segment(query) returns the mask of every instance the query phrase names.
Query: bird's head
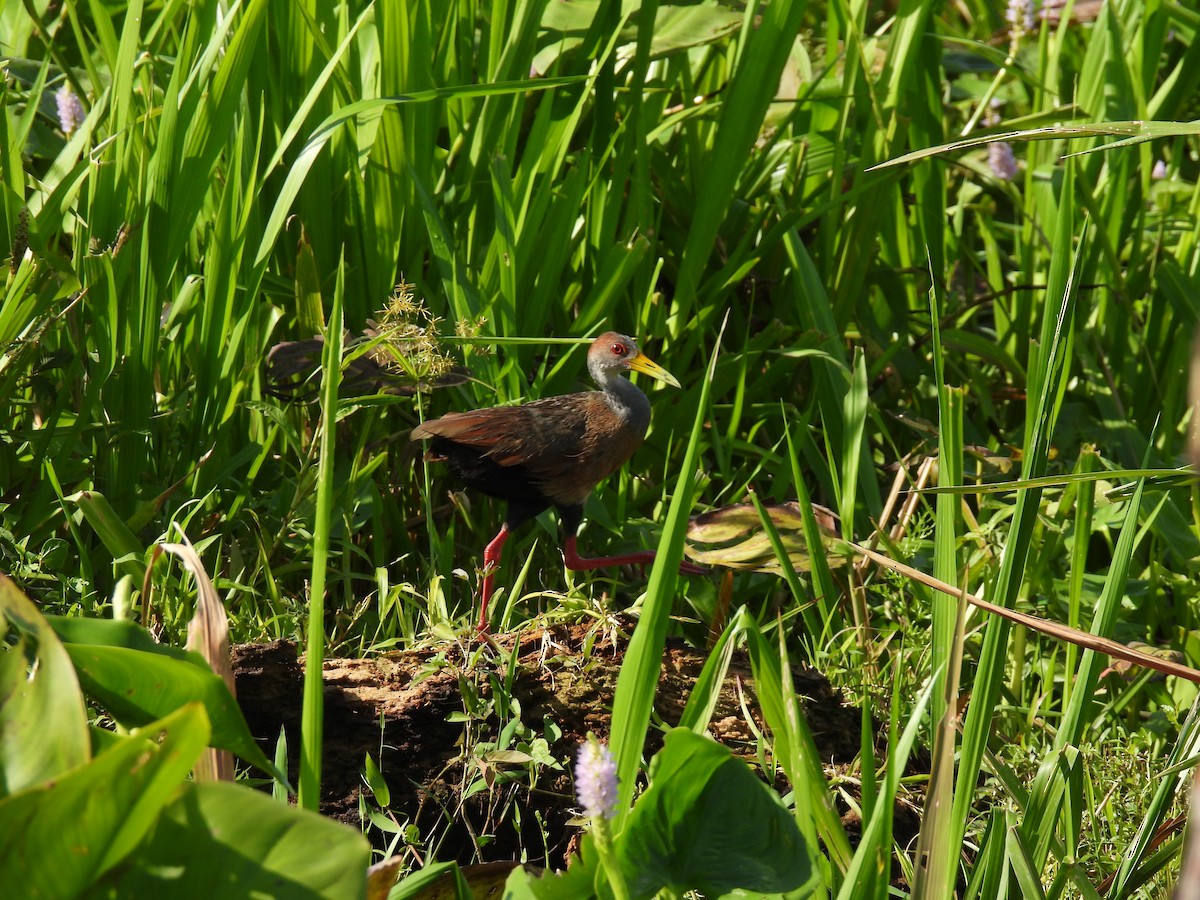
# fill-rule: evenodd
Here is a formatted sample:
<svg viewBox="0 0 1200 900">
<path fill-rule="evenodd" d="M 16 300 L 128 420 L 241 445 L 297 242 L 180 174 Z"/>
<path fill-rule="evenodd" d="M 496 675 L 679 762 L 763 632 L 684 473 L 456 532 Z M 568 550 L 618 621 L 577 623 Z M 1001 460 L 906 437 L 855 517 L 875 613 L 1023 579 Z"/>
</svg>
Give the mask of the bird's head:
<svg viewBox="0 0 1200 900">
<path fill-rule="evenodd" d="M 588 355 L 588 368 L 597 383 L 603 385 L 611 378 L 621 373 L 631 370 L 639 372 L 659 381 L 677 388 L 681 386 L 675 377 L 641 352 L 636 343 L 631 337 L 615 332 L 606 332 L 598 337 L 590 347 Z"/>
</svg>

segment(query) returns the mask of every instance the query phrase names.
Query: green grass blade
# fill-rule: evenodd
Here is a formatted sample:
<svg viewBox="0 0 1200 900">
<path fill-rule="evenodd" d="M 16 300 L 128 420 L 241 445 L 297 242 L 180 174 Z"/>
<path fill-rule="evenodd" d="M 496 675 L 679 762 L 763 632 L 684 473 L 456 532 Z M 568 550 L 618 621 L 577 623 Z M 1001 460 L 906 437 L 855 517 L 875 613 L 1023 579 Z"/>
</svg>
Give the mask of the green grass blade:
<svg viewBox="0 0 1200 900">
<path fill-rule="evenodd" d="M 303 713 L 301 729 L 301 758 L 298 789 L 298 802 L 301 807 L 315 811 L 319 807 L 323 743 L 324 699 L 323 666 L 326 640 L 324 615 L 327 569 L 333 521 L 333 507 L 338 398 L 341 379 L 343 322 L 342 312 L 343 268 L 339 267 L 338 282 L 333 295 L 322 360 L 322 421 L 316 492 L 316 503 L 312 550 L 312 575 L 307 624 Z"/>
<path fill-rule="evenodd" d="M 702 385 L 692 430 L 680 473 L 663 528 L 663 535 L 652 571 L 640 620 L 631 638 L 619 676 L 614 698 L 610 742 L 616 760 L 620 794 L 614 832 L 618 833 L 631 804 L 656 690 L 679 565 L 683 558 L 684 530 L 691 509 L 700 438 L 709 407 L 710 388 L 720 346 L 720 335 L 713 347 L 706 378 Z"/>
</svg>

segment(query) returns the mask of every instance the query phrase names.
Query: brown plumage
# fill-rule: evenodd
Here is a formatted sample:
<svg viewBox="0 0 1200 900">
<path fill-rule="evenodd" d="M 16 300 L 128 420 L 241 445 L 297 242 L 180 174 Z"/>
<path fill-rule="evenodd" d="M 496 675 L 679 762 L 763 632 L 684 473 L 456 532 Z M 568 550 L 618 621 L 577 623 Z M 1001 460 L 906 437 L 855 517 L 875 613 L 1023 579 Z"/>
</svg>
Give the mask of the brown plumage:
<svg viewBox="0 0 1200 900">
<path fill-rule="evenodd" d="M 411 434 L 412 440 L 430 440 L 429 459 L 445 461 L 453 473 L 470 486 L 509 503 L 503 527 L 485 550 L 479 630 L 487 630 L 487 606 L 492 592 L 493 576 L 505 541 L 513 529 L 552 506 L 558 510 L 564 529 L 564 561 L 568 568 L 583 569 L 625 564 L 646 564 L 653 561 L 653 551 L 590 559 L 577 556 L 575 535 L 582 520 L 584 502 L 595 486 L 625 463 L 642 442 L 649 423 L 650 405 L 646 395 L 621 375 L 631 369 L 676 387 L 680 385 L 668 372 L 642 354 L 631 337 L 608 331 L 593 342 L 588 353 L 588 370 L 601 390 L 562 395 L 515 406 L 454 413 L 420 424 Z M 685 562 L 681 570 L 692 573 L 705 571 Z"/>
</svg>

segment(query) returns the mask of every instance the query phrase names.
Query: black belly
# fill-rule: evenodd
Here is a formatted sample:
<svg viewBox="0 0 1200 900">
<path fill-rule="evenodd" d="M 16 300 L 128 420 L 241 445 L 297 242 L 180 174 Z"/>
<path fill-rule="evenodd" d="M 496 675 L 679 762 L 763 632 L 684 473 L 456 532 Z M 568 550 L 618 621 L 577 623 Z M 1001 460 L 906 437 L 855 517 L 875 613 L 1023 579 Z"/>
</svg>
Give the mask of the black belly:
<svg viewBox="0 0 1200 900">
<path fill-rule="evenodd" d="M 430 445 L 431 456 L 444 460 L 452 473 L 468 486 L 490 496 L 507 501 L 509 505 L 506 521 L 511 529 L 556 504 L 540 490 L 526 466 L 519 465 L 502 466 L 473 448 L 445 438 L 434 437 Z"/>
</svg>

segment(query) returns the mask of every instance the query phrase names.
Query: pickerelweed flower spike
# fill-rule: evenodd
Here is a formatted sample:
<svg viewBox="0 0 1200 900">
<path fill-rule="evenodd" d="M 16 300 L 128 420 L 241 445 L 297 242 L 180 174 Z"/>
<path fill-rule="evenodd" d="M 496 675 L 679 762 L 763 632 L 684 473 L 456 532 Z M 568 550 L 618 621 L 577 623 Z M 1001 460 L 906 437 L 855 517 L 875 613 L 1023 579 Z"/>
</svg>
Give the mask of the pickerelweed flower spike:
<svg viewBox="0 0 1200 900">
<path fill-rule="evenodd" d="M 58 118 L 63 133 L 69 136 L 81 125 L 87 115 L 81 101 L 68 85 L 63 85 L 55 94 Z"/>
<path fill-rule="evenodd" d="M 1006 7 L 1005 18 L 1012 31 L 1020 34 L 1027 33 L 1033 30 L 1035 22 L 1035 12 L 1033 0 L 1009 0 Z"/>
<path fill-rule="evenodd" d="M 994 176 L 999 180 L 1012 181 L 1018 173 L 1018 166 L 1011 145 L 1006 142 L 996 142 L 989 145 L 988 150 L 988 164 Z"/>
<path fill-rule="evenodd" d="M 588 739 L 578 750 L 575 777 L 577 795 L 586 815 L 594 819 L 607 820 L 615 815 L 618 795 L 618 782 L 615 758 L 609 749 L 590 734 Z"/>
</svg>

